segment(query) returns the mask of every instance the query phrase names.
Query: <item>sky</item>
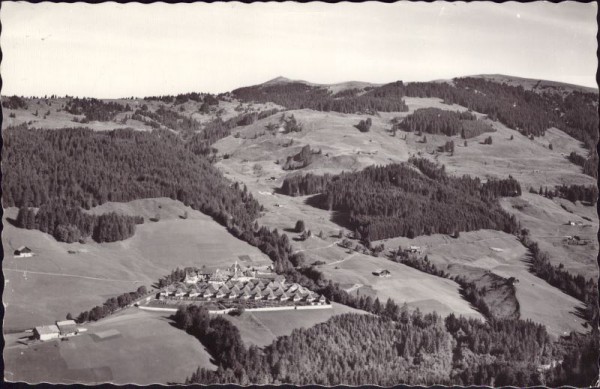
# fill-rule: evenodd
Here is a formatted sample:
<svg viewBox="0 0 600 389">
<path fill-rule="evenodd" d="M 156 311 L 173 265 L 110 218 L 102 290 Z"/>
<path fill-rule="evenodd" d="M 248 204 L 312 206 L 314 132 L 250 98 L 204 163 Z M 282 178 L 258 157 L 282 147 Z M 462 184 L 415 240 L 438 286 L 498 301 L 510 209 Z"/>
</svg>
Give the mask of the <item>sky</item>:
<svg viewBox="0 0 600 389">
<path fill-rule="evenodd" d="M 511 3 L 408 3 L 383 4 L 378 2 L 325 4 L 272 3 L 120 4 L 71 4 L 2 2 L 0 13 L 2 28 L 0 39 L 3 56 L 0 68 L 3 95 L 41 96 L 50 94 L 107 98 L 200 92 L 226 92 L 238 87 L 258 84 L 279 76 L 327 84 L 354 80 L 381 83 L 396 81 L 427 81 L 469 75 L 496 73 L 596 87 L 597 52 L 597 3 L 561 2 Z"/>
</svg>

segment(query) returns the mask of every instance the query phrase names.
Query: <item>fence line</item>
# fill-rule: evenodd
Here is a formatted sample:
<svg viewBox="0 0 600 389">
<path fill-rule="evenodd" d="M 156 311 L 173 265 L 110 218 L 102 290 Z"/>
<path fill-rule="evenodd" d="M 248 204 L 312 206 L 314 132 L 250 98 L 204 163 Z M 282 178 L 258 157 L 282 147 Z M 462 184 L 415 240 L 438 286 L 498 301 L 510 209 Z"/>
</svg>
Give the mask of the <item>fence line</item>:
<svg viewBox="0 0 600 389">
<path fill-rule="evenodd" d="M 264 312 L 273 311 L 296 310 L 303 310 L 326 309 L 331 309 L 333 305 L 329 304 L 323 305 L 297 306 L 268 307 L 262 308 L 250 308 L 243 310 L 246 312 Z M 178 308 L 166 308 L 152 307 L 140 306 L 137 308 L 144 310 L 152 311 L 169 312 L 176 312 Z M 225 314 L 238 308 L 228 308 L 221 310 L 209 310 L 209 314 Z"/>
</svg>

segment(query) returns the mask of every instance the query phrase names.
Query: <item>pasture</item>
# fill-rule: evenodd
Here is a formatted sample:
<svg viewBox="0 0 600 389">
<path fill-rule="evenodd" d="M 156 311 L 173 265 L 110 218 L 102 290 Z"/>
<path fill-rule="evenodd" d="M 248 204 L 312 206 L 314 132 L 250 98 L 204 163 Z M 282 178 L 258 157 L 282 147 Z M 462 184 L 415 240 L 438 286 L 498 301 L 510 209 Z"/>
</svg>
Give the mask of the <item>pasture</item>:
<svg viewBox="0 0 600 389">
<path fill-rule="evenodd" d="M 468 146 L 464 147 L 464 141 L 456 136 L 454 140 L 456 146 L 454 154 L 440 153 L 435 159 L 446 166 L 446 171 L 451 174 L 460 175 L 467 174 L 484 179 L 489 176 L 500 178 L 505 178 L 511 175 L 520 182 L 524 193 L 531 187 L 537 189 L 541 186 L 551 187 L 562 184 L 593 184 L 595 179 L 582 173 L 580 167 L 569 162 L 566 157 L 571 151 L 575 151 L 582 155 L 587 155 L 587 151 L 583 149 L 578 141 L 558 129 L 552 128 L 546 131 L 546 135 L 542 137 L 536 137 L 533 141 L 516 131 L 512 130 L 497 122 L 490 122 L 497 131 L 493 133 L 483 134 L 471 139 L 467 140 Z M 427 135 L 429 143 L 442 144 L 444 139 L 438 140 L 439 136 L 431 136 Z M 492 145 L 480 144 L 486 136 L 491 136 L 493 141 Z M 554 149 L 548 148 L 551 143 Z"/>
<path fill-rule="evenodd" d="M 245 312 L 240 316 L 224 316 L 234 324 L 240 331 L 242 339 L 247 346 L 252 344 L 261 347 L 271 344 L 277 337 L 290 335 L 294 329 L 301 328 L 308 328 L 328 320 L 333 316 L 348 313 L 355 313 L 366 314 L 366 312 L 335 303 L 332 303 L 332 309 L 298 310 L 292 310 L 269 312 Z"/>
<path fill-rule="evenodd" d="M 29 383 L 72 383 L 95 384 L 108 382 L 116 384 L 134 383 L 139 385 L 181 383 L 200 366 L 211 369 L 217 368 L 210 362 L 210 356 L 198 340 L 172 325 L 170 320 L 165 316 L 132 308 L 98 322 L 86 324 L 87 332 L 64 341 L 54 340 L 25 346 L 14 342 L 14 337 L 8 337 L 4 352 L 5 368 L 5 379 L 9 381 L 21 381 Z"/>
<path fill-rule="evenodd" d="M 459 286 L 453 281 L 424 273 L 404 265 L 390 261 L 385 258 L 378 258 L 356 253 L 339 263 L 332 263 L 318 267 L 328 279 L 338 282 L 342 286 L 350 286 L 356 284 L 364 285 L 356 289 L 357 294 L 363 293 L 377 297 L 384 304 L 390 297 L 399 305 L 406 303 L 409 307 L 418 308 L 423 312 L 436 312 L 443 316 L 453 313 L 469 317 L 482 318 L 459 294 Z M 371 274 L 378 269 L 388 269 L 391 273 L 391 277 L 383 278 Z"/>
<path fill-rule="evenodd" d="M 1 128 L 27 123 L 32 127 L 38 128 L 51 129 L 85 127 L 98 131 L 107 131 L 122 128 L 132 128 L 136 130 L 149 131 L 152 127 L 142 121 L 129 119 L 125 116 L 131 117 L 137 109 L 141 109 L 145 105 L 150 112 L 154 112 L 161 107 L 172 110 L 179 114 L 193 119 L 200 123 L 205 123 L 215 119 L 217 115 L 216 110 L 220 110 L 220 115 L 223 120 L 228 120 L 237 115 L 280 107 L 272 103 L 241 103 L 235 100 L 229 101 L 220 101 L 218 106 L 209 113 L 200 113 L 201 102 L 189 101 L 185 103 L 176 105 L 154 100 L 101 99 L 105 102 L 114 102 L 125 106 L 129 105 L 130 110 L 116 114 L 112 121 L 93 121 L 86 123 L 78 123 L 85 115 L 75 115 L 64 110 L 64 106 L 70 99 L 62 97 L 51 99 L 37 98 L 27 99 L 28 109 L 5 109 L 6 114 Z M 13 119 L 9 114 L 15 114 Z"/>
<path fill-rule="evenodd" d="M 76 243 L 70 244 L 58 242 L 51 236 L 39 231 L 16 228 L 6 221 L 7 217 L 16 218 L 16 209 L 5 209 L 3 234 L 4 252 L 3 270 L 5 277 L 4 303 L 6 308 L 5 329 L 24 329 L 62 319 L 70 312 L 74 315 L 102 304 L 108 298 L 137 289 L 141 285 L 149 287 L 161 277 L 170 273 L 173 269 L 189 266 L 206 267 L 210 270 L 231 265 L 242 255 L 248 255 L 251 260 L 247 265 L 262 265 L 271 263 L 269 259 L 257 249 L 234 237 L 209 217 L 173 200 L 161 198 L 140 200 L 129 203 L 105 204 L 100 208 L 102 212 L 113 210 L 125 213 L 153 217 L 158 209 L 161 219 L 157 222 L 148 221 L 137 226 L 135 236 L 124 241 L 100 244 L 93 242 L 82 244 Z M 13 250 L 22 245 L 30 247 L 36 254 L 30 258 L 13 258 Z M 189 217 L 184 220 L 178 217 L 187 211 Z M 78 252 L 70 255 L 69 250 Z"/>
<path fill-rule="evenodd" d="M 383 241 L 389 249 L 395 249 L 399 246 L 419 245 L 423 248 L 430 261 L 454 275 L 463 275 L 475 278 L 480 276 L 482 272 L 489 271 L 505 278 L 514 277 L 520 281 L 515 284 L 517 301 L 519 301 L 521 318 L 528 319 L 546 326 L 551 334 L 556 336 L 572 331 L 586 332 L 583 320 L 576 315 L 577 307 L 582 307 L 582 303 L 530 273 L 527 267 L 527 249 L 512 235 L 490 229 L 471 232 L 464 232 L 456 239 L 443 235 L 422 236 L 412 240 L 405 238 L 396 238 Z"/>
<path fill-rule="evenodd" d="M 524 193 L 520 198 L 505 198 L 500 201 L 506 211 L 515 215 L 524 227 L 528 228 L 532 237 L 539 245 L 542 250 L 548 253 L 550 261 L 555 266 L 563 265 L 565 269 L 570 272 L 588 277 L 598 277 L 598 267 L 596 259 L 598 251 L 598 240 L 596 234 L 598 230 L 598 218 L 595 207 L 582 205 L 581 203 L 573 204 L 567 200 L 556 198 L 552 200 L 536 194 Z M 570 245 L 566 243 L 566 236 L 574 236 L 576 235 L 590 242 L 586 245 Z M 582 225 L 568 225 L 569 221 L 582 223 Z M 591 222 L 582 217 L 590 218 Z"/>
</svg>

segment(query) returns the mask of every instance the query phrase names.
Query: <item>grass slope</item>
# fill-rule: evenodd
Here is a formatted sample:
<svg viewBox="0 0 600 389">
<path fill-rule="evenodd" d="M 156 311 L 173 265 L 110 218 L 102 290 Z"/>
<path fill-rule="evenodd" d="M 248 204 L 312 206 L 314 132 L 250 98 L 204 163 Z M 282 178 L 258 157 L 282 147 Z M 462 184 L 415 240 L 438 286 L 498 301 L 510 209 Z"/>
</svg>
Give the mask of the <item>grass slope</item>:
<svg viewBox="0 0 600 389">
<path fill-rule="evenodd" d="M 58 242 L 48 235 L 38 231 L 16 228 L 6 221 L 6 217 L 16 217 L 16 209 L 5 210 L 3 238 L 4 252 L 3 270 L 6 278 L 4 300 L 6 305 L 5 330 L 23 329 L 63 319 L 69 311 L 74 315 L 104 302 L 107 298 L 137 289 L 140 285 L 149 286 L 177 267 L 194 266 L 212 269 L 233 264 L 240 255 L 249 255 L 252 260 L 251 264 L 267 264 L 271 261 L 256 248 L 232 236 L 221 226 L 207 216 L 171 199 L 146 199 L 123 204 L 106 204 L 91 212 L 104 212 L 110 210 L 117 210 L 130 214 L 154 217 L 157 209 L 162 214 L 159 222 L 147 221 L 137 227 L 135 236 L 122 242 L 108 243 L 69 244 Z M 22 245 L 30 247 L 37 254 L 30 258 L 13 258 L 13 250 Z M 188 219 L 183 220 L 178 217 L 188 211 Z M 76 254 L 69 254 L 68 250 L 83 251 Z"/>
<path fill-rule="evenodd" d="M 556 336 L 572 331 L 587 332 L 583 326 L 584 321 L 576 315 L 577 309 L 583 305 L 580 301 L 566 294 L 530 273 L 527 267 L 528 251 L 514 236 L 502 232 L 489 230 L 461 233 L 459 238 L 455 239 L 442 235 L 422 236 L 415 239 L 399 238 L 385 240 L 386 247 L 394 249 L 401 245 L 405 247 L 412 245 L 418 245 L 425 249 L 425 253 L 436 266 L 455 275 L 464 275 L 476 281 L 484 272 L 489 271 L 505 278 L 514 277 L 520 281 L 515 284 L 516 296 L 520 306 L 520 318 L 530 319 L 547 327 L 549 333 Z"/>
<path fill-rule="evenodd" d="M 116 384 L 131 384 L 147 385 L 157 383 L 164 384 L 182 381 L 200 366 L 209 369 L 217 369 L 210 361 L 210 356 L 201 344 L 192 336 L 172 325 L 170 320 L 165 316 L 132 308 L 98 322 L 85 325 L 88 332 L 65 341 L 52 341 L 26 346 L 16 343 L 17 338 L 25 334 L 16 334 L 7 337 L 4 351 L 5 367 L 5 379 L 9 381 L 23 381 L 29 383 L 73 383 L 94 384 L 108 382 Z M 117 336 L 102 338 L 102 334 L 110 332 Z"/>
<path fill-rule="evenodd" d="M 599 247 L 596 234 L 598 230 L 598 218 L 596 206 L 585 206 L 580 203 L 574 204 L 567 200 L 556 198 L 552 200 L 536 194 L 525 193 L 519 198 L 506 198 L 501 200 L 501 204 L 506 211 L 515 214 L 522 224 L 531 231 L 532 238 L 539 244 L 541 249 L 549 254 L 549 258 L 552 264 L 556 266 L 562 264 L 570 272 L 588 277 L 598 277 L 598 267 L 596 259 Z M 574 236 L 574 234 L 590 241 L 589 245 L 568 245 L 565 241 L 565 236 Z M 583 223 L 573 226 L 566 224 L 570 221 Z M 590 218 L 591 222 L 582 217 Z"/>
<path fill-rule="evenodd" d="M 150 112 L 155 112 L 161 105 L 174 111 L 181 115 L 190 117 L 201 123 L 206 123 L 216 118 L 216 113 L 204 114 L 200 113 L 201 102 L 189 101 L 183 104 L 173 105 L 154 100 L 148 101 L 141 99 L 132 100 L 122 99 L 101 99 L 106 102 L 115 102 L 124 106 L 129 105 L 132 111 L 118 113 L 113 120 L 104 122 L 94 121 L 84 124 L 74 122 L 73 118 L 82 119 L 85 115 L 74 115 L 61 108 L 70 100 L 66 98 L 45 99 L 41 98 L 26 99 L 28 105 L 27 109 L 4 109 L 4 120 L 2 124 L 2 128 L 31 122 L 30 127 L 50 129 L 71 128 L 84 126 L 97 131 L 107 131 L 115 129 L 131 127 L 137 130 L 151 130 L 152 128 L 140 121 L 131 119 L 124 121 L 126 115 L 130 116 L 145 104 Z M 274 108 L 282 108 L 272 103 L 258 104 L 241 103 L 235 99 L 231 101 L 220 101 L 217 109 L 222 109 L 221 118 L 226 121 L 246 110 L 266 110 Z M 9 117 L 14 114 L 15 118 Z"/>
<path fill-rule="evenodd" d="M 373 125 L 369 133 L 361 133 L 353 126 L 365 116 L 317 112 L 305 110 L 291 112 L 304 126 L 304 132 L 274 136 L 266 135 L 254 138 L 272 118 L 241 128 L 239 138 L 226 137 L 215 144 L 221 154 L 229 154 L 229 158 L 216 163 L 228 178 L 245 183 L 267 210 L 258 222 L 273 228 L 290 229 L 301 218 L 314 235 L 303 242 L 294 242 L 294 247 L 305 252 L 308 263 L 319 261 L 334 264 L 324 266 L 326 276 L 348 285 L 363 284 L 360 292 L 395 297 L 400 303 L 407 298 L 400 292 L 391 293 L 387 288 L 378 289 L 376 285 L 380 280 L 369 280 L 372 267 L 345 269 L 338 263 L 350 255 L 335 245 L 340 227 L 331 221 L 332 213 L 306 205 L 306 197 L 290 197 L 274 193 L 286 175 L 310 172 L 318 174 L 357 170 L 370 165 L 406 161 L 410 155 L 421 154 L 446 165 L 448 174 L 470 174 L 484 179 L 488 176 L 505 178 L 510 174 L 520 182 L 525 193 L 532 186 L 536 188 L 558 184 L 592 184 L 593 178 L 583 175 L 580 168 L 567 160 L 566 156 L 573 150 L 585 156 L 581 143 L 558 129 L 548 129 L 545 136 L 531 140 L 497 122 L 491 122 L 497 131 L 468 140 L 468 146 L 464 147 L 461 138 L 427 134 L 428 144 L 419 143 L 422 137 L 400 131 L 396 137 L 392 137 L 385 131 L 390 128 L 389 119 L 396 116 L 403 117 L 419 108 L 432 107 L 462 111 L 467 109 L 456 105 L 449 106 L 434 98 L 405 98 L 410 110 L 406 113 L 382 113 L 380 117 L 372 117 Z M 410 244 L 429 245 L 445 244 L 437 256 L 442 264 L 454 266 L 456 273 L 471 274 L 474 280 L 485 283 L 485 272 L 508 261 L 517 261 L 517 268 L 502 269 L 506 273 L 527 279 L 524 248 L 510 235 L 488 231 L 479 231 L 472 234 L 491 238 L 490 242 L 484 241 L 467 250 L 471 243 L 464 244 L 463 235 L 457 240 L 437 235 L 404 241 L 403 246 Z M 579 302 L 552 287 L 536 276 L 532 281 L 517 283 L 517 295 L 521 308 L 521 317 L 530 317 L 548 325 L 555 335 L 572 329 L 582 331 L 581 322 L 573 313 Z M 566 268 L 598 272 L 592 257 L 594 246 L 571 246 L 559 255 L 550 255 L 562 261 Z M 313 150 L 321 148 L 323 154 L 313 163 L 297 172 L 285 172 L 274 161 L 296 153 L 307 143 Z M 530 229 L 533 236 L 546 236 L 549 223 L 556 215 L 528 220 L 525 214 L 517 213 L 519 220 Z M 429 154 L 450 139 L 455 140 L 456 148 L 453 157 L 446 153 Z M 587 208 L 577 205 L 575 213 L 592 218 L 597 224 L 597 216 Z M 559 220 L 575 217 L 562 209 L 556 199 L 552 208 L 562 212 Z M 541 304 L 534 297 L 536 293 L 547 301 L 558 301 L 556 312 L 552 304 Z M 500 293 L 494 298 L 497 309 L 502 309 L 504 295 Z M 509 203 L 518 199 L 502 199 L 503 208 L 516 213 Z M 533 198 L 527 192 L 521 197 L 534 205 L 542 199 Z M 494 140 L 492 145 L 479 144 L 490 134 Z M 495 252 L 489 248 L 501 243 L 504 252 Z M 534 207 L 538 213 L 551 204 L 542 203 Z M 262 165 L 262 173 L 256 174 L 253 169 L 254 164 Z M 349 264 L 363 259 L 363 255 L 347 260 Z M 386 244 L 386 248 L 396 248 L 398 244 L 391 242 Z M 291 138 L 294 142 L 291 147 L 283 147 Z M 323 230 L 324 239 L 313 236 Z M 388 262 L 378 262 L 382 267 L 389 268 Z M 371 261 L 385 261 L 364 256 Z M 298 234 L 287 232 L 293 239 Z M 447 311 L 447 306 L 438 308 Z M 442 281 L 433 279 L 434 284 Z M 553 150 L 548 147 L 552 142 Z"/>
<path fill-rule="evenodd" d="M 468 317 L 483 318 L 459 295 L 459 286 L 453 281 L 430 275 L 404 265 L 392 262 L 384 258 L 378 258 L 356 253 L 347 256 L 345 260 L 324 265 L 319 268 L 327 278 L 339 283 L 358 294 L 362 293 L 379 298 L 383 304 L 389 297 L 400 305 L 406 302 L 410 307 L 417 308 L 424 312 L 436 312 L 443 316 L 453 313 Z M 391 277 L 387 278 L 377 277 L 371 273 L 379 269 L 388 269 L 391 273 Z"/>
<path fill-rule="evenodd" d="M 240 331 L 241 336 L 246 345 L 254 344 L 260 347 L 271 344 L 277 337 L 290 335 L 294 329 L 301 328 L 308 328 L 328 320 L 333 316 L 348 313 L 365 313 L 365 312 L 332 302 L 332 309 L 302 310 L 279 311 L 273 312 L 246 312 L 239 316 L 224 316 L 228 319 L 233 322 Z"/>
</svg>

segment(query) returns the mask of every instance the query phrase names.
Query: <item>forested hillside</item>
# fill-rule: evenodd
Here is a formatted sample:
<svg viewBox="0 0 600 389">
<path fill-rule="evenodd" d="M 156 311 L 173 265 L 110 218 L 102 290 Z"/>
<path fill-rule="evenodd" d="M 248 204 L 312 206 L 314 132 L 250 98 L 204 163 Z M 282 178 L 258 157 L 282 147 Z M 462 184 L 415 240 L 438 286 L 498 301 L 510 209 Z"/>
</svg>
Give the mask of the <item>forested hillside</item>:
<svg viewBox="0 0 600 389">
<path fill-rule="evenodd" d="M 170 197 L 212 216 L 224 225 L 234 220 L 239 226 L 251 225 L 258 214 L 260 206 L 246 190 L 230 184 L 206 159 L 191 153 L 179 137 L 167 131 L 141 132 L 130 130 L 118 130 L 107 132 L 95 132 L 85 128 L 56 130 L 29 129 L 25 125 L 4 130 L 3 177 L 2 185 L 4 206 L 39 207 L 53 200 L 61 200 L 53 218 L 53 227 L 44 222 L 36 222 L 54 236 L 60 224 L 57 210 L 61 208 L 79 207 L 87 209 L 109 201 L 125 202 L 141 198 Z M 83 235 L 90 231 L 81 231 Z"/>
<path fill-rule="evenodd" d="M 373 113 L 377 111 L 390 112 L 403 112 L 409 110 L 401 96 L 378 96 L 371 90 L 361 95 L 354 93 L 340 93 L 333 95 L 325 88 L 296 82 L 272 85 L 262 85 L 240 88 L 231 92 L 237 98 L 244 101 L 265 102 L 272 102 L 290 109 L 300 109 L 307 108 L 322 111 L 332 111 L 344 113 L 354 113 L 358 112 Z"/>
<path fill-rule="evenodd" d="M 227 180 L 204 156 L 190 150 L 189 143 L 173 132 L 159 129 L 149 132 L 121 130 L 97 132 L 84 128 L 49 130 L 29 128 L 25 125 L 9 128 L 3 132 L 5 151 L 2 156 L 3 170 L 3 207 L 40 207 L 50 201 L 58 202 L 52 210 L 55 214 L 44 216 L 44 223 L 37 217 L 30 222 L 33 228 L 44 228 L 54 236 L 60 236 L 65 226 L 61 221 L 82 230 L 74 233 L 84 236 L 89 230 L 73 208 L 89 208 L 109 201 L 122 202 L 145 198 L 168 197 L 177 200 L 212 217 L 235 236 L 259 248 L 273 260 L 276 270 L 280 272 L 293 267 L 294 256 L 287 235 L 254 224 L 262 208 L 245 187 Z"/>
<path fill-rule="evenodd" d="M 236 98 L 246 101 L 266 102 L 271 101 L 291 109 L 309 108 L 322 111 L 336 111 L 345 113 L 383 111 L 406 111 L 403 97 L 435 97 L 443 99 L 447 104 L 457 104 L 487 115 L 492 120 L 497 120 L 505 125 L 526 135 L 541 136 L 549 127 L 556 127 L 582 142 L 590 152 L 583 167 L 584 173 L 596 177 L 598 160 L 595 150 L 598 139 L 598 94 L 574 91 L 566 95 L 549 92 L 539 93 L 516 86 L 490 81 L 482 78 L 466 77 L 454 79 L 452 85 L 448 83 L 426 82 L 404 83 L 400 81 L 372 88 L 360 95 L 353 93 L 347 93 L 340 97 L 331 96 L 326 89 L 298 82 L 273 85 L 261 85 L 237 89 L 232 92 Z"/>
<path fill-rule="evenodd" d="M 561 94 L 548 92 L 542 94 L 527 90 L 521 87 L 498 83 L 479 78 L 466 77 L 453 79 L 454 86 L 444 83 L 411 83 L 406 85 L 401 82 L 386 85 L 380 88 L 396 89 L 399 95 L 417 97 L 438 97 L 449 103 L 459 104 L 472 110 L 486 114 L 490 119 L 499 121 L 508 127 L 527 135 L 541 136 L 549 127 L 556 127 L 584 143 L 589 152 L 586 162 L 583 167 L 583 172 L 596 178 L 598 161 L 596 150 L 599 123 L 598 112 L 598 95 L 594 93 L 587 93 L 575 91 L 565 97 Z"/>
<path fill-rule="evenodd" d="M 73 98 L 68 100 L 65 106 L 65 111 L 75 115 L 84 115 L 84 118 L 79 122 L 86 123 L 90 121 L 109 121 L 113 120 L 116 114 L 130 110 L 130 106 L 124 106 L 121 104 L 113 102 L 106 102 L 98 99 L 90 98 L 85 98 L 81 99 L 77 98 Z"/>
<path fill-rule="evenodd" d="M 464 139 L 472 138 L 486 132 L 493 132 L 495 131 L 491 125 L 481 120 L 478 120 L 476 116 L 469 112 L 457 112 L 433 108 L 420 108 L 399 123 L 395 127 L 400 128 L 406 131 L 417 132 L 422 132 L 432 134 L 443 134 L 447 136 L 452 136 L 459 135 Z"/>
<path fill-rule="evenodd" d="M 54 236 L 56 240 L 69 243 L 78 242 L 84 242 L 89 237 L 100 243 L 105 242 L 112 242 L 126 239 L 134 235 L 136 224 L 143 224 L 144 218 L 122 215 L 112 212 L 98 216 L 84 213 L 79 207 L 67 206 L 60 200 L 53 200 L 44 204 L 36 211 L 32 208 L 20 207 L 16 221 L 17 226 L 28 229 L 36 229 Z"/>
<path fill-rule="evenodd" d="M 279 338 L 262 350 L 254 346 L 245 349 L 235 328 L 229 330 L 229 344 L 222 343 L 213 355 L 220 364 L 218 371 L 199 369 L 186 383 L 234 383 L 245 385 L 249 383 L 268 384 L 369 385 L 391 386 L 403 383 L 418 385 L 452 385 L 529 386 L 546 384 L 552 386 L 562 382 L 568 377 L 581 384 L 592 382 L 595 369 L 585 366 L 593 362 L 594 353 L 589 353 L 591 344 L 576 338 L 554 345 L 543 326 L 522 320 L 494 320 L 487 324 L 474 320 L 450 315 L 444 321 L 436 314 L 423 315 L 417 310 L 411 313 L 404 309 L 394 321 L 386 317 L 350 314 L 333 317 L 328 321 L 310 328 L 294 330 L 291 335 Z M 211 334 L 200 327 L 208 321 L 208 315 L 188 309 L 178 311 L 175 319 L 179 326 L 199 336 L 208 347 L 213 349 L 205 336 Z M 568 363 L 544 370 L 539 367 L 565 355 L 570 359 Z M 575 361 L 570 355 L 574 344 L 582 345 L 585 351 L 582 359 Z"/>
<path fill-rule="evenodd" d="M 418 168 L 420 172 L 405 164 L 397 164 L 369 167 L 362 171 L 354 173 L 345 173 L 335 176 L 293 176 L 285 179 L 282 188 L 283 193 L 290 195 L 320 194 L 311 200 L 312 203 L 325 209 L 333 210 L 345 216 L 350 226 L 361 240 L 377 240 L 398 236 L 412 237 L 436 233 L 451 234 L 461 231 L 468 231 L 480 229 L 494 229 L 512 233 L 518 230 L 518 226 L 514 218 L 501 209 L 497 200 L 498 196 L 511 196 L 520 195 L 521 189 L 517 181 L 511 178 L 497 181 L 489 181 L 483 184 L 479 179 L 466 176 L 459 178 L 448 176 L 443 169 L 424 159 L 413 158 L 409 161 Z"/>
</svg>

